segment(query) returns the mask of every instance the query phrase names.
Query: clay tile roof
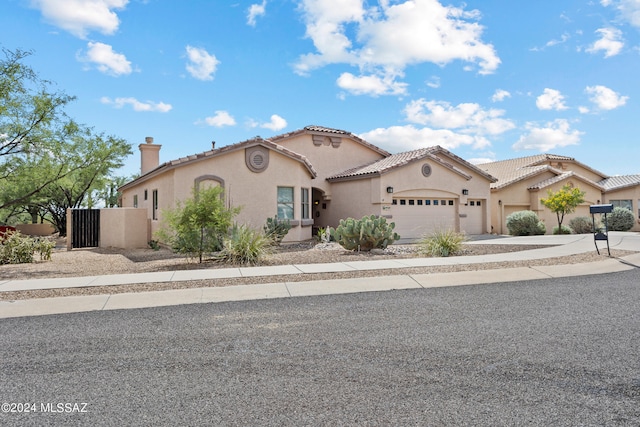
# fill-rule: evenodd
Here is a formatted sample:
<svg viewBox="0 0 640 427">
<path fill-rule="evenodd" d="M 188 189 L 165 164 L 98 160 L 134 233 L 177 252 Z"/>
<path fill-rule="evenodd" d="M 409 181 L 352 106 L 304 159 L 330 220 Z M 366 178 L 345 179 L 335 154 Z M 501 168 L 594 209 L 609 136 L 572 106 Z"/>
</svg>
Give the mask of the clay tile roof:
<svg viewBox="0 0 640 427">
<path fill-rule="evenodd" d="M 317 177 L 317 172 L 306 157 L 290 150 L 271 141 L 258 137 L 219 148 L 196 154 L 187 156 L 166 162 L 134 180 L 127 183 L 119 188 L 126 188 L 135 183 L 144 181 L 151 177 L 163 172 L 180 166 L 189 163 L 208 158 L 219 156 L 225 153 L 242 149 L 257 145 L 261 145 L 303 163 L 313 178 Z"/>
<path fill-rule="evenodd" d="M 301 129 L 287 133 L 274 136 L 268 139 L 271 141 L 276 142 L 296 135 L 308 133 L 317 134 L 324 134 L 341 136 L 345 136 L 350 138 L 362 145 L 367 147 L 383 156 L 390 156 L 391 154 L 385 150 L 372 144 L 357 136 L 347 131 L 315 125 L 310 125 Z"/>
<path fill-rule="evenodd" d="M 371 175 L 378 175 L 387 172 L 392 169 L 400 167 L 418 159 L 424 158 L 433 151 L 434 147 L 430 147 L 392 155 L 385 158 L 366 165 L 356 167 L 327 178 L 328 180 Z"/>
<path fill-rule="evenodd" d="M 539 154 L 530 156 L 476 165 L 477 167 L 498 178 L 498 182 L 491 186 L 492 189 L 498 189 L 503 188 L 517 182 L 546 171 L 551 171 L 559 175 L 564 173 L 562 170 L 556 169 L 546 163 L 553 162 L 567 162 L 576 163 L 589 170 L 601 176 L 605 175 L 577 161 L 571 157 L 552 154 Z"/>
<path fill-rule="evenodd" d="M 542 189 L 564 180 L 572 176 L 574 176 L 574 172 L 567 172 L 565 173 L 561 173 L 551 178 L 541 181 L 529 187 L 528 189 Z"/>
<path fill-rule="evenodd" d="M 606 178 L 599 182 L 605 189 L 605 191 L 610 191 L 633 186 L 640 185 L 640 174 L 636 175 L 631 175 L 615 176 Z"/>
<path fill-rule="evenodd" d="M 491 181 L 495 181 L 495 178 L 462 159 L 454 155 L 447 150 L 439 146 L 429 147 L 396 154 L 395 154 L 368 164 L 353 168 L 327 178 L 327 180 L 332 181 L 362 178 L 373 175 L 380 175 L 413 162 L 427 157 L 433 161 L 437 162 L 443 166 L 461 175 L 467 179 L 471 179 L 471 175 L 465 172 L 447 160 L 454 159 L 459 162 L 476 171 Z"/>
</svg>

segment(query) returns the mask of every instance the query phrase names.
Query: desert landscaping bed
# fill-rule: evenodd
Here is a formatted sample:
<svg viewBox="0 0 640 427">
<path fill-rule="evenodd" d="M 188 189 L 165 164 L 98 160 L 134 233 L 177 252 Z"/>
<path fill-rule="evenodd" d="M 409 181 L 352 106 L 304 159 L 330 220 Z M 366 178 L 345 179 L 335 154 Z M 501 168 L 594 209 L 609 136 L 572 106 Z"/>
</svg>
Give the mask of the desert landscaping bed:
<svg viewBox="0 0 640 427">
<path fill-rule="evenodd" d="M 51 261 L 39 261 L 31 264 L 9 265 L 0 266 L 0 280 L 16 280 L 40 278 L 53 278 L 198 269 L 209 269 L 238 267 L 209 260 L 201 264 L 177 255 L 166 249 L 155 250 L 149 249 L 124 250 L 108 249 L 78 249 L 71 251 L 59 248 L 54 251 Z M 125 285 L 78 288 L 65 288 L 45 290 L 0 292 L 0 300 L 11 300 L 79 295 L 110 294 L 204 287 L 214 287 L 281 282 L 288 282 L 380 276 L 402 274 L 420 274 L 544 265 L 587 263 L 605 259 L 606 255 L 598 255 L 595 251 L 563 257 L 527 261 L 424 267 L 331 273 L 299 274 L 294 275 L 198 280 L 179 282 L 145 283 Z M 410 258 L 422 257 L 415 245 L 394 245 L 381 252 L 371 253 L 366 252 L 356 253 L 347 251 L 335 244 L 315 244 L 311 242 L 281 245 L 261 265 L 308 264 Z M 547 246 L 486 244 L 465 245 L 461 255 L 470 256 L 510 252 L 543 248 Z M 612 257 L 623 256 L 631 252 L 612 250 Z"/>
</svg>

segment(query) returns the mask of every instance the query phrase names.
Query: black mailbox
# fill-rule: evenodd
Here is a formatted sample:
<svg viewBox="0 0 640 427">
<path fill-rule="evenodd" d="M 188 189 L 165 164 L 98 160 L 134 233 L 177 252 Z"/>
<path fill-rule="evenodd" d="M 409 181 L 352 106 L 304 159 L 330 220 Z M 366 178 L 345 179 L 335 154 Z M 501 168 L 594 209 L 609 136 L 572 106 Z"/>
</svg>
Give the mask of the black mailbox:
<svg viewBox="0 0 640 427">
<path fill-rule="evenodd" d="M 608 253 L 611 257 L 610 251 L 608 237 L 607 214 L 613 212 L 613 204 L 600 204 L 598 205 L 590 205 L 590 212 L 592 216 L 594 237 L 594 241 L 598 254 L 600 254 L 599 247 L 598 249 L 597 241 L 606 241 Z M 595 214 L 604 214 L 604 233 L 600 230 L 596 229 Z"/>
<path fill-rule="evenodd" d="M 611 213 L 613 210 L 613 204 L 601 204 L 599 205 L 591 205 L 590 208 L 590 213 L 593 214 L 602 214 Z"/>
</svg>

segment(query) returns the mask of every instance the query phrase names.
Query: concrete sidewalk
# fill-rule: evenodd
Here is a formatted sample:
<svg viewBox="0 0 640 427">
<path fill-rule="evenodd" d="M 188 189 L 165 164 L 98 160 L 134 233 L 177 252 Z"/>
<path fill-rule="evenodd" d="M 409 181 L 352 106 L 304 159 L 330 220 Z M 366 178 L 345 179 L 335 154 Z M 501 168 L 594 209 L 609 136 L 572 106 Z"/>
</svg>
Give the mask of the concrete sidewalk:
<svg viewBox="0 0 640 427">
<path fill-rule="evenodd" d="M 446 265 L 477 264 L 551 258 L 595 251 L 592 235 L 544 236 L 513 237 L 476 241 L 480 244 L 558 245 L 542 249 L 478 256 L 439 258 L 423 258 L 371 261 L 360 261 L 330 264 L 315 264 L 195 270 L 79 277 L 5 281 L 0 283 L 0 292 L 27 290 L 103 286 L 158 282 L 172 282 L 242 277 L 276 276 L 387 269 L 397 269 L 399 274 L 392 276 L 298 282 L 284 282 L 238 286 L 172 290 L 151 292 L 66 297 L 9 301 L 0 301 L 0 318 L 66 313 L 99 310 L 111 310 L 186 304 L 331 294 L 464 285 L 550 278 L 592 274 L 601 274 L 640 268 L 640 233 L 612 233 L 609 237 L 610 248 L 639 252 L 619 259 L 606 257 L 606 242 L 598 242 L 603 260 L 596 263 L 513 268 L 509 269 L 471 271 L 451 273 L 402 275 L 402 268 Z"/>
</svg>

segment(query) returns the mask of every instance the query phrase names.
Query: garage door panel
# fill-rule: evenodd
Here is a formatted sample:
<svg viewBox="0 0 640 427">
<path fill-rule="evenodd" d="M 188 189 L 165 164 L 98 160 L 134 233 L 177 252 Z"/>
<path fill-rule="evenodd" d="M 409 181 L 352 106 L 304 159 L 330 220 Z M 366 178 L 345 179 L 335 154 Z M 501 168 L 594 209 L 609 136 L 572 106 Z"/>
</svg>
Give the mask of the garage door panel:
<svg viewBox="0 0 640 427">
<path fill-rule="evenodd" d="M 424 199 L 420 205 L 415 199 L 410 206 L 409 201 L 414 199 L 398 199 L 391 209 L 392 217 L 392 221 L 396 223 L 395 231 L 403 238 L 419 238 L 424 235 L 440 229 L 447 229 L 451 228 L 455 229 L 456 223 L 456 211 L 455 200 L 451 206 L 449 200 L 445 200 L 445 205 L 442 204 L 442 200 L 438 200 L 438 204 L 434 205 L 432 200 L 428 199 L 430 203 L 427 205 Z M 400 200 L 405 200 L 405 204 L 400 204 Z"/>
</svg>

